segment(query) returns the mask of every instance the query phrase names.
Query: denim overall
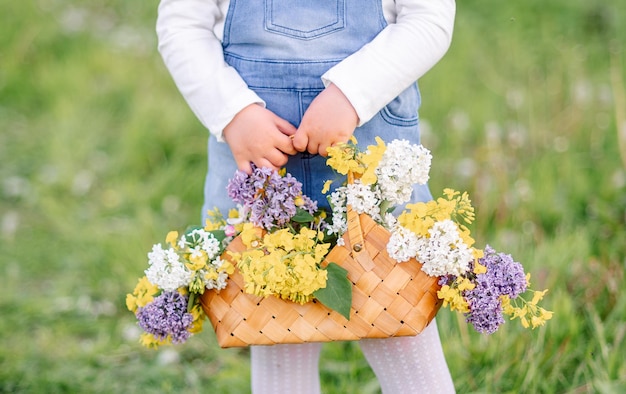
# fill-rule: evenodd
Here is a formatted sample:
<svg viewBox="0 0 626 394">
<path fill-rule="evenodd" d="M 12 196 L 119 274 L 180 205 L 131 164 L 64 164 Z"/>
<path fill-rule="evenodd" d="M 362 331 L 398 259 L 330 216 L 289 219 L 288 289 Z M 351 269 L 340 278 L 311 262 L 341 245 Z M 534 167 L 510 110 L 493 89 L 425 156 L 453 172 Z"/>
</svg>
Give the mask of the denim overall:
<svg viewBox="0 0 626 394">
<path fill-rule="evenodd" d="M 268 109 L 298 127 L 304 113 L 312 101 L 324 88 L 320 78 L 323 73 L 373 39 L 386 25 L 380 0 L 321 0 L 313 1 L 291 0 L 231 0 L 225 22 L 223 48 L 226 62 L 237 70 L 249 87 L 265 101 Z M 417 84 L 413 84 L 379 112 L 373 119 L 355 130 L 354 134 L 362 148 L 374 144 L 376 135 L 388 143 L 394 139 L 405 139 L 419 144 L 418 113 L 420 98 Z M 206 178 L 204 212 L 217 206 L 225 215 L 234 205 L 226 194 L 226 185 L 237 168 L 228 145 L 219 142 L 211 135 L 208 150 L 208 173 Z M 324 181 L 338 178 L 325 163 L 326 157 L 305 153 L 300 153 L 290 157 L 285 169 L 303 184 L 304 194 L 317 201 L 319 206 L 328 208 L 326 196 L 321 193 Z M 416 186 L 411 201 L 426 201 L 432 199 L 427 186 Z"/>
</svg>

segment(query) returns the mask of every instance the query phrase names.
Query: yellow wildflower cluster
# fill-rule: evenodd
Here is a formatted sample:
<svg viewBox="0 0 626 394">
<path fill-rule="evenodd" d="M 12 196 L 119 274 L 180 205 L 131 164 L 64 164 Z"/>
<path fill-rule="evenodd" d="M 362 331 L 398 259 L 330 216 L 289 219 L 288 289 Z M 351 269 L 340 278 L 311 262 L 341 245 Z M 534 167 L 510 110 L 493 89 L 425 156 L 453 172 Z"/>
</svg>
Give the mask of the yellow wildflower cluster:
<svg viewBox="0 0 626 394">
<path fill-rule="evenodd" d="M 469 199 L 469 195 L 465 192 L 461 193 L 452 189 L 447 188 L 443 190 L 444 196 L 437 199 L 426 202 L 420 202 L 412 204 L 407 204 L 406 209 L 398 218 L 399 224 L 415 233 L 419 237 L 429 237 L 429 231 L 437 221 L 452 220 L 457 224 L 459 234 L 464 243 L 470 248 L 475 242 L 471 235 L 469 229 L 462 223 L 471 224 L 475 218 L 474 209 Z M 482 251 L 477 249 L 473 249 L 476 258 L 482 257 Z"/>
<path fill-rule="evenodd" d="M 172 342 L 170 335 L 163 339 L 158 339 L 153 335 L 149 333 L 143 332 L 140 336 L 139 340 L 142 346 L 155 349 L 161 346 L 166 345 L 170 345 Z"/>
<path fill-rule="evenodd" d="M 203 228 L 207 231 L 219 230 L 223 228 L 227 223 L 219 209 L 216 207 L 212 210 L 207 210 L 207 218 L 205 222 L 205 227 Z"/>
<path fill-rule="evenodd" d="M 541 301 L 548 290 L 538 291 L 530 290 L 528 291 L 534 292 L 533 297 L 530 301 L 526 301 L 522 296 L 512 300 L 507 296 L 502 296 L 500 299 L 502 304 L 503 314 L 510 316 L 511 321 L 519 317 L 521 323 L 524 328 L 536 328 L 543 325 L 552 318 L 553 313 L 552 311 L 548 311 L 537 304 Z"/>
<path fill-rule="evenodd" d="M 139 279 L 137 284 L 132 294 L 127 294 L 126 301 L 126 307 L 132 312 L 136 314 L 137 308 L 146 306 L 148 304 L 153 301 L 154 298 L 160 291 L 157 286 L 153 284 L 144 276 Z"/>
<path fill-rule="evenodd" d="M 340 144 L 327 148 L 328 155 L 327 164 L 337 172 L 343 175 L 350 173 L 356 178 L 360 179 L 362 184 L 369 185 L 376 183 L 377 179 L 375 171 L 386 150 L 385 142 L 379 137 L 376 137 L 377 145 L 369 145 L 367 151 L 362 152 L 358 149 L 356 138 L 352 136 L 349 143 Z"/>
<path fill-rule="evenodd" d="M 170 244 L 172 248 L 181 256 L 187 269 L 194 273 L 193 278 L 188 285 L 188 290 L 197 294 L 203 294 L 206 288 L 208 283 L 218 281 L 221 272 L 230 275 L 234 272 L 234 266 L 226 260 L 220 260 L 220 264 L 216 265 L 205 250 L 194 248 L 193 250 L 187 247 L 181 249 L 177 243 L 179 235 L 177 231 L 170 231 L 166 237 L 166 242 Z"/>
<path fill-rule="evenodd" d="M 305 227 L 295 234 L 288 229 L 283 229 L 270 233 L 263 234 L 250 223 L 246 223 L 241 234 L 242 241 L 248 249 L 240 253 L 229 252 L 232 258 L 236 261 L 245 283 L 245 291 L 250 294 L 266 297 L 272 295 L 303 304 L 311 300 L 315 291 L 326 286 L 327 272 L 319 266 L 329 250 L 330 244 L 322 243 L 323 234 Z"/>
<path fill-rule="evenodd" d="M 200 303 L 195 303 L 189 312 L 193 317 L 193 322 L 190 329 L 188 331 L 193 334 L 201 332 L 203 328 L 203 324 L 206 316 L 202 307 Z"/>
<path fill-rule="evenodd" d="M 437 294 L 439 298 L 443 300 L 443 307 L 449 307 L 451 311 L 458 311 L 462 313 L 470 313 L 469 304 L 463 296 L 463 291 L 468 290 L 473 290 L 476 285 L 468 277 L 459 276 L 449 285 L 443 285 Z M 474 266 L 473 273 L 478 274 L 486 272 L 486 267 L 476 261 Z"/>
</svg>

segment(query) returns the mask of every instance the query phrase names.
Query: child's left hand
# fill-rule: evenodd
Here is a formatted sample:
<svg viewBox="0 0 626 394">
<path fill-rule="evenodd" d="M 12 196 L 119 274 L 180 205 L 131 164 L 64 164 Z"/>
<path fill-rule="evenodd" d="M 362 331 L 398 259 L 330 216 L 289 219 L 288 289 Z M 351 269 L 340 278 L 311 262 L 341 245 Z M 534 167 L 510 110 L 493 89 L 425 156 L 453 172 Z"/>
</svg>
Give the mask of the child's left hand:
<svg viewBox="0 0 626 394">
<path fill-rule="evenodd" d="M 347 142 L 352 135 L 358 123 L 358 116 L 354 108 L 339 88 L 331 84 L 322 91 L 312 102 L 304 114 L 301 122 L 293 138 L 293 145 L 295 149 L 301 152 L 307 151 L 312 154 L 327 155 L 327 148 L 335 144 Z"/>
</svg>

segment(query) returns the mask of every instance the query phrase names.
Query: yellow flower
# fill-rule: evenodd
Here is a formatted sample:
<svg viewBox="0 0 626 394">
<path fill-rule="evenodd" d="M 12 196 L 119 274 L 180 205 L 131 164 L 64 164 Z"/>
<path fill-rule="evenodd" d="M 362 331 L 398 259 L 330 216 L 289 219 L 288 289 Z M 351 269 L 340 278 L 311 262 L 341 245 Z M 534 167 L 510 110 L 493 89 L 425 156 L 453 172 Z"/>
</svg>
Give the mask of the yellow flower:
<svg viewBox="0 0 626 394">
<path fill-rule="evenodd" d="M 193 306 L 190 312 L 193 317 L 193 321 L 192 326 L 187 330 L 191 333 L 194 334 L 198 333 L 202 331 L 205 317 L 204 311 L 200 305 L 197 304 Z"/>
<path fill-rule="evenodd" d="M 158 287 L 149 281 L 146 276 L 139 279 L 137 284 L 132 294 L 128 294 L 126 298 L 126 304 L 128 309 L 132 312 L 136 312 L 138 307 L 143 307 L 153 301 L 154 297 L 159 291 Z"/>
<path fill-rule="evenodd" d="M 456 196 L 459 195 L 459 192 L 454 190 L 455 189 L 448 188 L 444 188 L 443 193 L 448 199 L 451 199 Z"/>
<path fill-rule="evenodd" d="M 480 259 L 484 257 L 484 250 L 480 249 L 473 248 L 472 251 L 473 255 L 476 260 Z M 478 261 L 476 261 L 476 264 L 478 264 Z"/>
<path fill-rule="evenodd" d="M 166 339 L 160 340 L 156 338 L 151 334 L 147 333 L 142 333 L 140 337 L 140 343 L 144 346 L 150 348 L 156 348 L 163 345 L 167 345 L 171 344 L 171 337 L 168 336 Z"/>
<path fill-rule="evenodd" d="M 435 222 L 433 218 L 429 216 L 426 216 L 426 211 L 427 207 L 425 203 L 412 204 L 410 212 L 403 212 L 398 218 L 398 223 L 402 226 L 416 234 L 417 236 L 424 237 L 429 237 L 428 231 L 432 228 Z"/>
<path fill-rule="evenodd" d="M 520 321 L 523 327 L 525 328 L 529 328 L 529 323 L 527 319 L 524 314 L 524 316 L 520 316 Z"/>
<path fill-rule="evenodd" d="M 361 174 L 364 170 L 357 158 L 357 147 L 346 143 L 343 143 L 332 146 L 327 149 L 328 156 L 327 161 L 327 165 L 329 166 L 339 173 L 345 175 L 351 172 L 358 174 Z"/>
<path fill-rule="evenodd" d="M 222 260 L 222 264 L 219 269 L 220 272 L 225 272 L 229 275 L 233 274 L 235 269 L 235 267 L 229 262 L 230 261 Z"/>
<path fill-rule="evenodd" d="M 449 306 L 451 311 L 457 310 L 460 312 L 465 313 L 469 312 L 469 305 L 465 299 L 462 296 L 458 288 L 455 288 L 448 285 L 443 285 L 441 289 L 437 293 L 438 297 L 443 300 L 443 306 L 445 307 Z"/>
<path fill-rule="evenodd" d="M 377 136 L 376 139 L 377 145 L 372 145 L 368 146 L 368 152 L 362 156 L 361 160 L 365 168 L 365 169 L 361 178 L 361 182 L 365 185 L 369 185 L 373 184 L 377 181 L 377 177 L 375 174 L 375 170 L 378 166 L 387 148 L 386 147 L 384 142 L 381 138 Z"/>
<path fill-rule="evenodd" d="M 231 219 L 235 219 L 239 218 L 239 210 L 235 208 L 233 208 L 229 210 L 228 214 L 228 218 Z"/>
<path fill-rule="evenodd" d="M 243 244 L 248 247 L 252 246 L 253 242 L 258 241 L 261 236 L 262 230 L 256 227 L 251 223 L 245 223 L 242 230 L 241 234 L 240 234 Z"/>
<path fill-rule="evenodd" d="M 205 289 L 205 284 L 200 275 L 196 275 L 191 281 L 188 285 L 188 288 L 190 292 L 198 294 L 203 294 Z"/>
<path fill-rule="evenodd" d="M 539 316 L 532 316 L 530 322 L 533 329 L 539 326 L 543 326 L 545 324 L 545 320 L 543 319 Z"/>
<path fill-rule="evenodd" d="M 178 231 L 169 231 L 166 237 L 166 242 L 169 243 L 175 250 L 177 247 Z"/>
<path fill-rule="evenodd" d="M 540 312 L 539 316 L 545 321 L 552 319 L 553 313 L 552 311 L 548 311 L 543 308 L 539 308 L 539 312 Z"/>
<path fill-rule="evenodd" d="M 503 314 L 508 315 L 513 315 L 515 311 L 515 309 L 511 303 L 510 297 L 507 295 L 502 295 L 504 296 L 500 296 Z"/>
<path fill-rule="evenodd" d="M 207 218 L 205 224 L 204 230 L 209 231 L 218 230 L 227 224 L 226 223 L 220 210 L 216 207 L 212 210 L 207 210 Z"/>
<path fill-rule="evenodd" d="M 473 270 L 475 274 L 483 274 L 487 272 L 487 267 L 481 264 L 477 261 L 475 261 L 474 270 Z M 482 250 L 481 251 L 482 253 Z"/>
<path fill-rule="evenodd" d="M 330 189 L 330 187 L 333 182 L 332 180 L 326 180 L 323 186 L 322 193 L 323 194 L 327 194 Z"/>
<path fill-rule="evenodd" d="M 543 291 L 535 291 L 532 300 L 528 303 L 532 305 L 537 305 L 538 302 L 542 300 L 544 295 L 546 294 L 548 290 L 547 289 Z"/>
<path fill-rule="evenodd" d="M 459 291 L 472 290 L 477 286 L 469 280 L 470 279 L 464 277 L 458 285 L 458 289 Z"/>
<path fill-rule="evenodd" d="M 331 245 L 317 243 L 323 237 L 323 233 L 304 227 L 295 235 L 287 229 L 278 230 L 272 233 L 268 233 L 261 239 L 250 244 L 247 250 L 238 255 L 232 254 L 244 279 L 244 289 L 246 293 L 253 294 L 264 297 L 273 295 L 296 302 L 303 303 L 312 300 L 312 293 L 326 284 L 327 272 L 319 267 L 320 263 Z"/>
<path fill-rule="evenodd" d="M 213 269 L 209 270 L 207 270 L 204 276 L 204 279 L 207 281 L 213 280 L 217 280 L 219 276 L 217 271 Z"/>
<path fill-rule="evenodd" d="M 199 250 L 201 251 L 189 254 L 188 261 L 185 265 L 188 269 L 193 271 L 197 271 L 205 267 L 208 260 L 208 254 L 203 250 Z"/>
<path fill-rule="evenodd" d="M 462 239 L 463 243 L 469 247 L 471 247 L 475 242 L 475 240 L 471 237 L 470 232 L 465 226 L 457 226 L 460 238 Z"/>
</svg>

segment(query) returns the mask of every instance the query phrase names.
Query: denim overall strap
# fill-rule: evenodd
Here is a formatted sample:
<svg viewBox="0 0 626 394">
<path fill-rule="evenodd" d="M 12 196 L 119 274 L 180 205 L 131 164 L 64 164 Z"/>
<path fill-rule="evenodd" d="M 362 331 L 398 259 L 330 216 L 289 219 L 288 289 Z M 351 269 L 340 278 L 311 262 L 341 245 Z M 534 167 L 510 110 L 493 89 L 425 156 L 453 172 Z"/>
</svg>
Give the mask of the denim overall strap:
<svg viewBox="0 0 626 394">
<path fill-rule="evenodd" d="M 371 41 L 386 25 L 380 0 L 231 0 L 225 23 L 223 45 L 225 60 L 266 103 L 267 108 L 297 127 L 310 103 L 324 88 L 320 76 L 330 68 Z M 417 110 L 420 104 L 419 92 L 416 85 L 412 85 L 371 120 L 354 131 L 361 146 L 374 145 L 377 134 L 387 141 L 400 138 L 419 143 Z M 229 146 L 211 137 L 209 143 L 209 169 L 205 185 L 205 211 L 216 206 L 223 212 L 232 205 L 225 193 L 226 181 L 237 170 Z M 302 183 L 304 193 L 318 202 L 320 206 L 329 207 L 325 196 L 321 194 L 323 183 L 335 176 L 321 156 L 304 153 L 291 156 L 285 168 Z M 426 200 L 430 198 L 427 188 L 419 188 L 413 200 Z"/>
</svg>

